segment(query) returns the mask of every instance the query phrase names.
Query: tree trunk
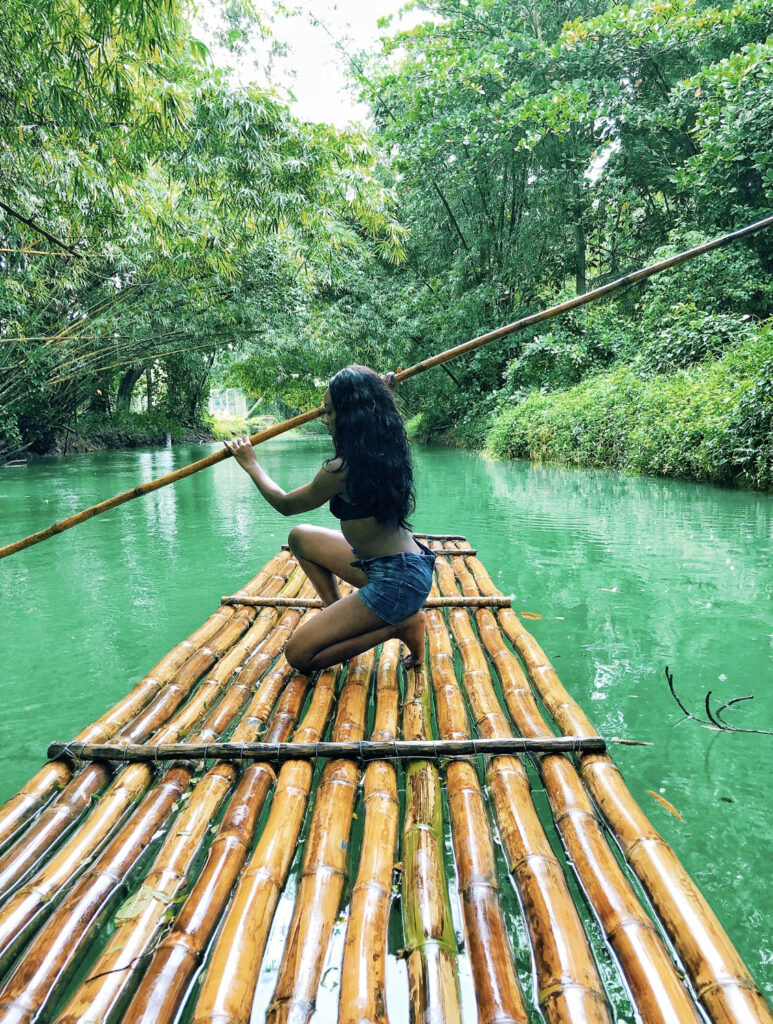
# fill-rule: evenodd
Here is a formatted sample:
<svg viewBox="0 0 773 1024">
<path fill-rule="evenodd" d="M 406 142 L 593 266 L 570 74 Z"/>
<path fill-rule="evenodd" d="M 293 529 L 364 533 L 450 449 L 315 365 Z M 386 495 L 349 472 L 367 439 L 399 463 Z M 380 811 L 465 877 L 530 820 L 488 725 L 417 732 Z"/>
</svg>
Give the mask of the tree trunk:
<svg viewBox="0 0 773 1024">
<path fill-rule="evenodd" d="M 576 208 L 574 224 L 575 262 L 576 295 L 584 294 L 587 290 L 586 257 L 586 249 L 585 234 L 581 219 L 581 211 Z"/>
<path fill-rule="evenodd" d="M 153 393 L 153 389 L 152 370 L 149 366 L 146 371 L 147 401 L 147 411 L 150 412 L 152 407 Z"/>
<path fill-rule="evenodd" d="M 131 398 L 134 386 L 144 371 L 142 366 L 135 366 L 126 371 L 119 383 L 116 400 L 116 410 L 119 412 L 128 412 L 130 409 Z"/>
</svg>

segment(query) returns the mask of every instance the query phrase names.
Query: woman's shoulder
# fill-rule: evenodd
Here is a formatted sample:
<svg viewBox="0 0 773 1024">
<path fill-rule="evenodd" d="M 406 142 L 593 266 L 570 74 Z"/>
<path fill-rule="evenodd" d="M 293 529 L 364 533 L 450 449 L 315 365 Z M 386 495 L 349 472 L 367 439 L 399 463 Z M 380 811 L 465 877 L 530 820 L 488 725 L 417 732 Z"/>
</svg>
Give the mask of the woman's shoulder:
<svg viewBox="0 0 773 1024">
<path fill-rule="evenodd" d="M 339 456 L 323 461 L 322 468 L 323 470 L 330 473 L 338 473 L 342 471 L 343 465 L 343 461 Z"/>
</svg>

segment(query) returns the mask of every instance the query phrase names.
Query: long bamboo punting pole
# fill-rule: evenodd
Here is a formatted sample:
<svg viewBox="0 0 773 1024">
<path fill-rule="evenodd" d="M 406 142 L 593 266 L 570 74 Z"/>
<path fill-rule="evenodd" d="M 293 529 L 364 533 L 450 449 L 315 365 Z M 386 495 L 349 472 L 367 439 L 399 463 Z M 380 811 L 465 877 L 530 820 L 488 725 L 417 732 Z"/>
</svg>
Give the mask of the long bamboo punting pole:
<svg viewBox="0 0 773 1024">
<path fill-rule="evenodd" d="M 607 842 L 599 821 L 574 766 L 567 757 L 551 754 L 540 759 L 539 767 L 557 827 L 586 898 L 601 925 L 609 944 L 623 971 L 632 997 L 644 1024 L 698 1024 L 700 1016 L 651 920 L 637 898 Z M 497 670 L 506 703 L 516 725 L 523 734 L 540 738 L 552 735 L 540 713 L 517 658 L 506 645 L 493 614 L 483 608 L 475 614 L 480 638 Z M 461 558 L 453 558 L 452 564 L 463 593 L 476 593 L 477 584 Z"/>
<path fill-rule="evenodd" d="M 194 653 L 142 711 L 120 731 L 118 743 L 125 744 L 148 736 L 168 719 L 169 713 L 183 701 L 202 674 L 218 658 L 225 655 L 198 689 L 196 695 L 174 719 L 174 730 L 167 724 L 167 738 L 179 738 L 187 734 L 224 689 L 234 672 L 267 634 L 279 615 L 279 611 L 261 613 L 251 628 L 247 628 L 255 617 L 254 611 L 246 615 L 239 613 L 232 615 L 210 641 L 208 647 L 196 649 Z M 52 849 L 77 823 L 110 777 L 105 765 L 92 764 L 83 769 L 71 782 L 58 799 L 44 811 L 20 840 L 0 860 L 0 894 L 7 895 Z M 268 580 L 263 591 L 297 593 L 304 577 L 293 561 L 286 561 Z"/>
<path fill-rule="evenodd" d="M 773 1017 L 758 987 L 708 904 L 670 847 L 656 831 L 630 793 L 613 761 L 607 755 L 590 754 L 579 757 L 582 778 L 623 852 L 628 863 L 640 880 L 686 969 L 701 1003 L 714 1024 L 771 1024 Z M 592 735 L 593 728 L 585 715 L 563 686 L 547 656 L 513 611 L 505 609 L 496 613 L 502 629 L 521 657 L 536 691 L 563 734 Z M 475 557 L 468 562 L 482 593 L 499 594 L 483 564 Z"/>
<path fill-rule="evenodd" d="M 658 273 L 720 247 L 742 239 L 773 225 L 772 216 L 629 274 L 605 285 L 542 311 L 525 317 L 422 361 L 394 375 L 397 383 L 529 327 L 548 320 L 628 286 L 645 280 Z M 106 511 L 219 463 L 231 455 L 222 449 L 192 464 L 126 491 L 20 540 L 0 548 L 1 559 L 59 534 Z M 321 416 L 325 410 L 320 407 L 273 426 L 250 437 L 251 443 L 256 445 Z"/>
<path fill-rule="evenodd" d="M 358 872 L 351 898 L 342 965 L 338 1015 L 338 1024 L 388 1024 L 386 1001 L 386 966 L 388 946 L 388 923 L 392 893 L 392 879 L 399 822 L 397 775 L 394 766 L 383 760 L 369 764 L 363 777 L 365 818 Z M 371 735 L 374 741 L 391 741 L 397 735 L 400 695 L 397 674 L 400 646 L 398 639 L 383 644 L 378 663 L 375 719 Z"/>
<path fill-rule="evenodd" d="M 539 1004 L 548 1021 L 558 1024 L 564 1022 L 611 1021 L 606 996 L 561 866 L 556 859 L 532 801 L 529 779 L 520 761 L 513 757 L 495 757 L 488 766 L 487 780 L 510 870 L 519 892 L 529 931 L 536 969 Z M 451 609 L 449 620 L 463 663 L 463 682 L 471 707 L 476 729 L 484 736 L 512 736 L 512 731 L 495 692 L 485 656 L 471 626 L 469 614 L 464 609 Z M 445 557 L 437 562 L 438 587 L 442 593 L 457 593 L 453 570 Z M 437 640 L 442 640 L 446 629 L 441 620 L 434 622 Z M 466 720 L 449 722 L 449 729 L 465 728 Z"/>
<path fill-rule="evenodd" d="M 35 931 L 63 897 L 67 889 L 118 825 L 124 814 L 150 785 L 153 771 L 146 765 L 132 764 L 120 773 L 84 824 L 54 855 L 24 888 L 11 897 L 0 911 L 0 964 L 7 964 L 24 941 Z M 234 700 L 224 702 L 212 709 L 203 701 L 194 698 L 180 714 L 188 729 L 192 722 L 187 708 L 194 704 L 198 708 L 199 722 L 207 715 L 199 738 L 206 740 L 213 738 L 210 724 L 216 722 L 218 731 L 228 727 L 250 693 L 248 689 L 238 693 Z M 264 722 L 283 685 L 292 673 L 283 658 L 284 666 L 275 670 L 266 677 L 256 695 L 264 701 Z M 180 738 L 177 715 L 163 727 L 158 735 L 159 740 Z M 272 652 L 272 657 L 277 654 L 285 639 L 283 634 Z M 290 609 L 285 615 L 297 621 L 299 612 Z M 269 617 L 278 613 L 265 610 Z M 147 713 L 139 716 L 147 722 Z M 270 644 L 270 636 L 263 646 Z M 229 629 L 229 623 L 221 633 Z"/>
<path fill-rule="evenodd" d="M 132 690 L 105 714 L 78 734 L 77 739 L 84 742 L 105 742 L 114 736 L 135 717 L 160 690 L 171 681 L 184 664 L 217 634 L 234 614 L 234 609 L 221 607 L 198 629 L 185 640 L 176 645 Z M 71 777 L 71 764 L 57 761 L 47 764 L 13 797 L 0 810 L 0 847 L 16 839 L 24 827 L 45 805 L 52 795 L 67 785 Z M 273 576 L 291 561 L 291 554 L 281 551 L 238 593 L 249 596 L 261 593 Z"/>
<path fill-rule="evenodd" d="M 118 880 L 125 877 L 166 817 L 162 798 L 169 789 L 176 793 L 187 786 L 193 773 L 190 765 L 172 767 L 144 799 L 89 872 L 81 880 L 20 959 L 11 978 L 0 994 L 0 1006 L 5 1008 L 9 1018 L 4 1023 L 32 1020 L 52 999 L 76 962 L 80 947 L 88 939 L 92 925 L 112 902 Z M 225 699 L 210 711 L 198 730 L 205 735 L 218 735 L 230 725 L 249 700 L 241 727 L 245 736 L 255 736 L 267 718 L 280 692 L 293 673 L 282 657 L 253 691 L 255 679 L 246 687 L 236 683 L 230 687 Z M 272 653 L 263 663 L 266 668 L 285 643 L 287 632 L 278 625 L 260 647 L 260 653 L 271 647 Z M 117 781 L 128 778 L 137 780 L 138 785 L 147 781 L 148 766 L 133 765 L 122 772 Z M 281 618 L 297 624 L 300 613 L 290 609 Z M 81 830 L 87 843 L 89 820 Z M 254 657 L 246 664 L 250 666 L 260 658 Z"/>
<path fill-rule="evenodd" d="M 122 1018 L 122 1024 L 171 1024 L 177 1016 L 193 975 L 203 958 L 206 947 L 222 915 L 232 890 L 245 864 L 263 800 L 261 793 L 264 774 L 260 765 L 247 767 L 209 851 L 206 862 L 170 932 L 160 943 L 134 997 Z M 322 673 L 315 684 L 310 706 L 295 734 L 310 741 L 322 735 L 333 704 L 336 672 Z M 285 800 L 297 798 L 298 788 L 287 781 L 295 768 L 307 774 L 310 787 L 311 767 L 297 763 L 282 768 L 275 790 L 271 813 L 263 835 L 276 825 L 277 818 L 283 825 L 289 820 Z M 254 919 L 240 907 L 231 915 L 246 923 Z M 227 923 L 223 931 L 229 934 L 220 944 L 220 949 L 230 949 L 230 935 Z M 288 852 L 295 849 L 297 834 L 285 845 Z M 235 909 L 242 891 L 243 881 L 234 898 Z M 282 712 L 278 707 L 272 720 L 282 719 Z M 270 731 L 266 739 L 273 742 L 274 734 Z"/>
<path fill-rule="evenodd" d="M 435 1021 L 462 1024 L 457 966 L 458 950 L 454 931 L 443 855 L 444 835 L 440 777 L 436 764 L 426 761 L 411 761 L 405 772 L 406 791 L 402 841 L 403 861 L 402 894 L 403 927 L 406 944 L 409 984 L 409 1009 L 412 1024 L 430 1024 Z M 404 736 L 411 741 L 432 738 L 430 680 L 425 666 L 408 671 L 402 726 Z"/>
</svg>

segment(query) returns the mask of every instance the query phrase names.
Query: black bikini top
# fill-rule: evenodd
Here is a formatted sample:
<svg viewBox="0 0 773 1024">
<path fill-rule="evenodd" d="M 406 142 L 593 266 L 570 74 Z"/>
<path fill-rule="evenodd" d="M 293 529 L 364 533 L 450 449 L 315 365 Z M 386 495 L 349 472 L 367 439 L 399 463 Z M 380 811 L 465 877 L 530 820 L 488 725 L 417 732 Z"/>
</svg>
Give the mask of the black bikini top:
<svg viewBox="0 0 773 1024">
<path fill-rule="evenodd" d="M 340 494 L 336 494 L 330 500 L 329 506 L 331 514 L 341 521 L 345 521 L 370 517 L 374 515 L 376 510 L 375 502 L 354 503 L 345 500 Z"/>
</svg>

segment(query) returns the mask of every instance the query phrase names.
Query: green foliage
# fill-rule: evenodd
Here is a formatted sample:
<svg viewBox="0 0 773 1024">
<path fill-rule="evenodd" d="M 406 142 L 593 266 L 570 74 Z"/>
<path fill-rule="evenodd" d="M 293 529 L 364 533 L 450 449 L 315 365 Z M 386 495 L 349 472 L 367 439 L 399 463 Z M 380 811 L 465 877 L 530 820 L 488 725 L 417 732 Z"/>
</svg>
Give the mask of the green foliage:
<svg viewBox="0 0 773 1024">
<path fill-rule="evenodd" d="M 118 426 L 134 385 L 141 393 L 150 370 L 153 414 L 196 431 L 211 379 L 240 386 L 283 416 L 319 404 L 326 381 L 345 363 L 362 362 L 382 371 L 404 366 L 757 218 L 769 210 L 772 184 L 773 95 L 770 0 L 638 0 L 628 5 L 586 0 L 580 17 L 567 3 L 425 0 L 426 23 L 382 40 L 381 52 L 358 59 L 351 70 L 375 122 L 375 132 L 299 123 L 270 89 L 231 89 L 226 74 L 213 67 L 176 0 L 78 3 L 74 0 L 7 0 L 0 23 L 0 58 L 8 70 L 0 97 L 0 165 L 6 202 L 81 254 L 76 258 L 11 215 L 1 214 L 0 294 L 0 455 L 29 446 L 41 451 L 89 415 Z M 701 258 L 535 331 L 521 333 L 405 383 L 397 397 L 415 438 L 481 447 L 490 430 L 496 450 L 721 480 L 734 478 L 766 487 L 769 365 L 759 355 L 773 303 L 773 237 L 769 233 Z M 272 14 L 228 0 L 220 40 L 237 53 L 254 25 L 269 37 Z M 683 440 L 658 433 L 678 422 Z"/>
<path fill-rule="evenodd" d="M 740 317 L 723 314 L 707 314 L 690 304 L 670 306 L 669 315 L 662 327 L 648 337 L 634 363 L 642 372 L 654 374 L 666 374 L 702 361 L 708 357 L 718 357 L 727 348 L 740 345 L 754 334 L 754 327 L 747 313 Z"/>
<path fill-rule="evenodd" d="M 175 442 L 181 442 L 191 437 L 176 418 L 171 418 L 159 409 L 141 413 L 130 412 L 107 415 L 91 412 L 80 418 L 77 433 L 73 436 L 63 432 L 56 447 L 58 451 L 82 451 L 159 446 L 165 445 L 169 439 Z"/>
<path fill-rule="evenodd" d="M 596 376 L 566 392 L 549 395 L 534 394 L 518 406 L 503 408 L 488 438 L 487 451 L 490 456 L 544 460 L 579 466 L 608 467 L 651 474 L 676 476 L 719 483 L 739 482 L 767 489 L 773 486 L 773 327 L 769 322 L 738 348 L 720 358 L 667 375 L 642 378 L 626 364 Z"/>
<path fill-rule="evenodd" d="M 376 153 L 363 131 L 299 123 L 269 89 L 231 88 L 224 73 L 211 66 L 176 0 L 130 0 L 125 4 L 7 0 L 0 23 L 0 47 L 5 83 L 0 95 L 0 174 L 4 180 L 3 200 L 13 212 L 0 213 L 0 295 L 0 455 L 23 446 L 45 449 L 57 432 L 96 406 L 109 415 L 119 396 L 124 403 L 134 368 L 150 369 L 161 385 L 162 412 L 184 426 L 198 422 L 213 354 L 261 338 L 264 331 L 292 330 L 293 311 L 286 298 L 294 293 L 300 305 L 314 288 L 333 285 L 344 273 L 352 253 L 367 243 L 385 263 L 401 261 L 405 231 L 393 216 L 394 194 L 374 173 Z M 242 18 L 233 4 L 226 13 L 238 28 Z M 28 223 L 31 219 L 55 237 L 47 239 Z"/>
</svg>

